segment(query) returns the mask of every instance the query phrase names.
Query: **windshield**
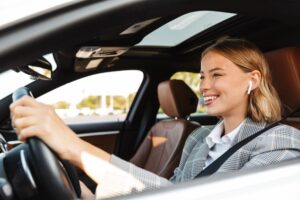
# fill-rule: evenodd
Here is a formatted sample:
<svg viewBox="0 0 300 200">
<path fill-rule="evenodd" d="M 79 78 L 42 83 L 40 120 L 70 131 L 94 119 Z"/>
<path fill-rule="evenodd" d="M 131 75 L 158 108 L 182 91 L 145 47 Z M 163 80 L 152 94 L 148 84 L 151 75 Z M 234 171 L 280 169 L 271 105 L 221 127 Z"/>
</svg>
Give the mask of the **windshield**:
<svg viewBox="0 0 300 200">
<path fill-rule="evenodd" d="M 2 0 L 1 2 L 0 0 L 0 27 L 9 23 L 25 17 L 29 16 L 56 6 L 61 5 L 74 0 L 25 0 L 27 1 L 21 0 L 5 0 L 7 1 Z"/>
<path fill-rule="evenodd" d="M 236 15 L 237 14 L 231 13 L 220 12 L 214 11 L 195 11 L 197 12 L 192 12 L 181 16 L 171 21 L 157 29 L 152 32 L 144 37 L 144 39 L 136 46 L 174 46 L 179 44 L 191 37 L 219 23 Z"/>
<path fill-rule="evenodd" d="M 10 94 L 15 90 L 18 88 L 26 85 L 33 81 L 34 80 L 30 78 L 30 76 L 21 72 L 18 73 L 12 70 L 10 70 L 0 74 L 0 81 L 3 83 L 8 83 L 6 84 L 1 84 L 0 89 L 0 97 L 1 99 L 6 96 Z M 11 81 L 14 80 L 16 81 Z"/>
<path fill-rule="evenodd" d="M 0 74 L 0 82 L 6 84 L 1 84 L 0 87 L 0 99 L 4 98 L 5 97 L 13 92 L 18 88 L 27 85 L 35 80 L 31 78 L 32 77 L 22 72 L 16 72 L 12 70 L 11 70 L 1 73 Z M 52 65 L 52 69 L 53 71 L 55 70 L 57 66 L 52 54 L 49 54 L 44 56 L 51 64 Z"/>
</svg>

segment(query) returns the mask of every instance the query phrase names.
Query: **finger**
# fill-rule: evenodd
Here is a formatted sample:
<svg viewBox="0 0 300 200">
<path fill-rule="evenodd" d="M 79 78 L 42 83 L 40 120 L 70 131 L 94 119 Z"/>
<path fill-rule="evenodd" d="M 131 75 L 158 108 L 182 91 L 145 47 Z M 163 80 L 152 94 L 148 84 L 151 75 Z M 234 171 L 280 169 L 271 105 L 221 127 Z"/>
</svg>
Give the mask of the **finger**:
<svg viewBox="0 0 300 200">
<path fill-rule="evenodd" d="M 40 138 L 39 133 L 39 128 L 36 126 L 30 126 L 21 130 L 20 131 L 18 135 L 18 139 L 21 141 L 25 142 L 28 138 L 35 137 L 35 136 Z"/>
<path fill-rule="evenodd" d="M 21 130 L 30 126 L 32 126 L 39 123 L 38 122 L 39 120 L 35 117 L 22 117 L 24 118 L 19 118 L 14 120 L 13 122 L 14 126 L 15 127 L 19 130 Z"/>
<path fill-rule="evenodd" d="M 35 115 L 35 114 L 39 111 L 31 107 L 20 106 L 16 106 L 11 109 L 11 117 L 16 119 L 19 118 L 29 116 Z"/>
</svg>

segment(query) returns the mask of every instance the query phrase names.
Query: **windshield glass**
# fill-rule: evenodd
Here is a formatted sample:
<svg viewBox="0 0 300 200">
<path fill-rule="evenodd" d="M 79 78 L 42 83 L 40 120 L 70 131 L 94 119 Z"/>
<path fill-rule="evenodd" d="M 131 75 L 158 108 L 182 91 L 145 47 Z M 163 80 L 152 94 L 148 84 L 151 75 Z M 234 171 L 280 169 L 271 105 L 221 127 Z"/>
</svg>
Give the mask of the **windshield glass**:
<svg viewBox="0 0 300 200">
<path fill-rule="evenodd" d="M 13 92 L 18 88 L 27 85 L 35 80 L 31 78 L 32 77 L 22 72 L 16 72 L 12 70 L 11 70 L 1 73 L 0 74 L 0 82 L 6 84 L 1 84 L 0 87 L 0 99 L 4 98 L 5 97 Z M 52 69 L 53 71 L 55 70 L 57 66 L 52 54 L 49 54 L 44 56 L 51 64 L 52 65 Z"/>
<path fill-rule="evenodd" d="M 56 6 L 61 5 L 74 0 L 25 0 L 27 1 L 21 0 L 9 0 L 5 1 L 4 0 L 0 1 L 0 27 L 4 25 L 17 20 L 48 9 Z"/>
<path fill-rule="evenodd" d="M 193 36 L 221 22 L 236 15 L 237 14 L 231 13 L 220 12 L 212 11 L 195 11 L 197 12 L 192 12 L 181 16 L 171 21 L 152 32 L 146 36 L 144 38 L 137 46 L 174 46 L 179 44 Z"/>
<path fill-rule="evenodd" d="M 0 89 L 0 97 L 1 99 L 6 96 L 10 94 L 15 90 L 18 88 L 26 85 L 33 81 L 33 79 L 31 79 L 29 75 L 25 74 L 22 72 L 18 72 L 18 73 L 12 70 L 10 70 L 0 74 L 0 81 L 3 83 L 8 83 L 6 84 L 1 84 Z M 12 80 L 16 80 L 17 81 L 12 81 Z"/>
</svg>

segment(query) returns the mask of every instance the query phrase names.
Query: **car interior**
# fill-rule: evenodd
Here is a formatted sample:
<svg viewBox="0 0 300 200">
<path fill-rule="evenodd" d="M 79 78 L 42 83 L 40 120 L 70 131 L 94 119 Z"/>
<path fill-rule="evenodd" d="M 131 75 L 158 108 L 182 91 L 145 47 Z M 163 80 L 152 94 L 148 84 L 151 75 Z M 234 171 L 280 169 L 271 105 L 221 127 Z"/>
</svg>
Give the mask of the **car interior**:
<svg viewBox="0 0 300 200">
<path fill-rule="evenodd" d="M 95 74 L 131 70 L 137 70 L 143 73 L 143 80 L 137 91 L 125 120 L 91 123 L 67 124 L 79 137 L 107 151 L 168 179 L 179 162 L 180 156 L 185 140 L 193 130 L 202 126 L 215 125 L 219 119 L 205 114 L 194 114 L 199 103 L 196 94 L 181 80 L 169 80 L 177 72 L 188 72 L 199 73 L 201 52 L 210 44 L 220 37 L 228 37 L 243 38 L 253 42 L 264 52 L 270 67 L 273 83 L 280 97 L 286 115 L 300 107 L 300 50 L 299 5 L 292 1 L 277 1 L 270 6 L 268 2 L 254 1 L 246 1 L 242 3 L 234 0 L 228 0 L 223 2 L 211 1 L 155 1 L 87 1 L 71 3 L 7 25 L 0 32 L 0 74 L 8 70 L 21 71 L 20 66 L 26 66 L 37 62 L 42 56 L 52 53 L 57 67 L 52 73 L 51 80 L 36 80 L 26 86 L 36 98 L 68 83 Z M 223 20 L 170 45 L 150 44 L 142 44 L 143 39 L 168 23 L 190 13 L 206 11 L 230 13 L 231 17 Z M 11 125 L 9 105 L 12 101 L 11 94 L 0 100 L 0 131 L 8 146 L 14 144 L 17 138 Z M 12 167 L 17 161 L 21 151 L 26 156 L 28 147 L 17 146 L 9 154 L 11 158 L 6 162 L 9 180 L 15 179 L 14 174 L 21 173 L 17 167 Z M 299 114 L 287 118 L 286 123 L 300 129 Z M 94 192 L 96 186 L 94 182 L 81 172 L 77 172 L 81 178 Z M 188 28 L 193 29 L 194 26 L 188 27 L 188 19 L 172 26 L 174 30 Z M 177 36 L 176 31 L 168 33 L 164 38 L 159 38 L 160 43 Z M 18 193 L 16 199 L 22 199 L 21 195 L 32 189 L 31 186 L 14 192 Z M 157 117 L 160 106 L 167 116 L 161 118 Z M 44 153 L 44 147 L 37 144 L 31 144 Z M 116 85 L 126 84 L 120 80 Z M 49 195 L 47 188 L 41 190 Z M 13 188 L 21 185 L 14 183 Z M 71 197 L 62 195 L 62 199 Z M 35 195 L 30 193 L 28 199 Z M 194 21 L 193 16 L 189 20 Z"/>
</svg>

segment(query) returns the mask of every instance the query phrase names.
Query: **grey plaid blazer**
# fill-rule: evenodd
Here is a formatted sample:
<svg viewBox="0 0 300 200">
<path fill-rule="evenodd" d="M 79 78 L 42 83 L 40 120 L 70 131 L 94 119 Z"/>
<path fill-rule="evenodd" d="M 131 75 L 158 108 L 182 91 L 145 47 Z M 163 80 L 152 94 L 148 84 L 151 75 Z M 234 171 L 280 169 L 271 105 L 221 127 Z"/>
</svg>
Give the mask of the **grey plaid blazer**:
<svg viewBox="0 0 300 200">
<path fill-rule="evenodd" d="M 267 131 L 242 147 L 236 152 L 221 166 L 217 172 L 228 172 L 256 166 L 268 165 L 290 159 L 300 157 L 300 131 L 290 126 L 284 125 L 279 125 Z M 212 127 L 199 128 L 190 135 L 187 140 L 184 148 L 179 166 L 174 170 L 174 176 L 169 180 L 174 183 L 190 180 L 203 170 L 207 156 L 209 151 L 209 147 L 206 143 L 205 138 L 211 131 L 213 127 Z M 233 145 L 239 142 L 262 129 L 266 126 L 266 123 L 258 123 L 254 122 L 248 117 L 245 122 L 239 130 L 238 135 L 233 143 Z"/>
<path fill-rule="evenodd" d="M 268 165 L 295 158 L 300 157 L 300 131 L 290 126 L 284 125 L 279 125 L 271 129 L 270 129 L 247 144 L 242 147 L 237 151 L 221 166 L 217 172 L 230 172 L 247 168 L 258 166 Z M 210 133 L 214 126 L 208 126 L 199 128 L 193 131 L 188 138 L 185 144 L 179 166 L 174 171 L 174 175 L 168 180 L 140 168 L 113 155 L 112 158 L 111 163 L 132 175 L 134 177 L 139 181 L 144 184 L 145 188 L 143 189 L 152 189 L 194 179 L 197 174 L 203 170 L 209 152 L 209 148 L 206 142 L 205 137 Z M 266 123 L 258 123 L 254 122 L 248 117 L 245 122 L 241 127 L 235 140 L 233 145 L 262 129 L 266 126 Z M 113 189 L 119 184 L 115 182 L 105 181 L 103 182 Z M 132 191 L 137 191 L 137 187 L 133 184 L 128 183 L 127 186 Z M 112 172 L 109 177 L 114 176 Z M 108 178 L 105 180 L 114 180 L 109 178 Z M 115 179 L 119 180 L 120 176 Z"/>
</svg>

